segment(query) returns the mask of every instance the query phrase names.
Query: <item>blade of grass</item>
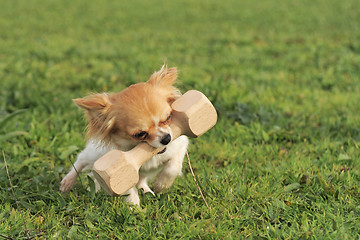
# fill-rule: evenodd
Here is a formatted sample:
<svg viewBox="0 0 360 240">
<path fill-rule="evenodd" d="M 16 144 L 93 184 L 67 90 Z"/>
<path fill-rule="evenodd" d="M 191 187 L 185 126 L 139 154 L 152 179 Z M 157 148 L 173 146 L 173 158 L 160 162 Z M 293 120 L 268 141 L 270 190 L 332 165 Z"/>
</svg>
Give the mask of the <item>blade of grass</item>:
<svg viewBox="0 0 360 240">
<path fill-rule="evenodd" d="M 15 132 L 11 132 L 4 135 L 0 136 L 0 141 L 3 141 L 13 137 L 22 136 L 29 136 L 29 133 L 28 133 L 24 131 L 13 131 Z"/>
<path fill-rule="evenodd" d="M 7 115 L 2 119 L 0 121 L 0 129 L 2 129 L 5 125 L 8 122 L 16 116 L 25 112 L 26 111 L 28 110 L 26 109 L 22 109 L 15 111 Z"/>
<path fill-rule="evenodd" d="M 13 197 L 14 197 L 15 202 L 17 206 L 17 209 L 20 209 L 18 203 L 16 195 L 14 191 L 14 190 L 10 176 L 6 159 L 4 151 L 2 151 L 3 155 L 3 159 L 4 161 L 7 174 L 11 189 Z M 29 230 L 27 229 L 25 220 L 20 210 L 19 213 L 22 219 L 24 226 L 24 231 L 26 235 L 27 239 L 31 239 L 29 234 Z"/>
<path fill-rule="evenodd" d="M 188 152 L 186 152 L 186 155 L 188 160 L 188 164 L 192 175 L 195 183 L 202 198 L 209 211 L 210 213 L 211 211 L 211 209 L 207 202 L 199 185 L 196 178 L 193 170 L 191 164 Z"/>
</svg>

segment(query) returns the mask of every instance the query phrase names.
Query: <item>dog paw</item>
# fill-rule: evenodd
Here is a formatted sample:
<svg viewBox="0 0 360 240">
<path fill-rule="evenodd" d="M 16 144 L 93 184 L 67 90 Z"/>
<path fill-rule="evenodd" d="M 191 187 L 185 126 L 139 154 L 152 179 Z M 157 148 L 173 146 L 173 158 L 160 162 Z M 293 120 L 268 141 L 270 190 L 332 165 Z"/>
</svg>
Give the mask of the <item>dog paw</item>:
<svg viewBox="0 0 360 240">
<path fill-rule="evenodd" d="M 154 197 L 155 195 L 155 194 L 150 188 L 147 184 L 146 182 L 141 182 L 141 183 L 137 185 L 138 189 L 142 189 L 144 194 L 149 193 L 151 193 Z"/>
<path fill-rule="evenodd" d="M 155 183 L 154 186 L 154 191 L 157 193 L 161 193 L 165 191 L 165 187 L 162 185 L 158 183 Z"/>
<path fill-rule="evenodd" d="M 154 197 L 155 195 L 155 194 L 150 188 L 144 189 L 146 188 L 143 188 L 143 192 L 144 194 L 149 193 L 151 193 Z"/>
<path fill-rule="evenodd" d="M 163 181 L 158 179 L 154 184 L 154 192 L 157 193 L 161 193 L 165 191 L 169 188 L 170 188 L 173 183 L 175 179 L 169 179 L 169 181 Z"/>
<path fill-rule="evenodd" d="M 126 198 L 126 202 L 130 204 L 135 206 L 139 206 L 140 204 L 140 200 L 139 196 L 137 196 L 130 194 L 132 195 L 127 196 Z"/>
<path fill-rule="evenodd" d="M 62 180 L 60 183 L 60 188 L 58 189 L 62 192 L 66 192 L 70 190 L 71 190 L 74 185 L 76 181 L 76 176 L 77 178 L 76 174 L 75 176 L 70 175 L 66 175 Z"/>
<path fill-rule="evenodd" d="M 155 194 L 150 188 L 147 183 L 147 178 L 145 177 L 140 177 L 140 179 L 137 185 L 137 186 L 138 189 L 142 189 L 144 194 L 149 193 L 151 193 L 154 197 L 155 195 Z"/>
</svg>

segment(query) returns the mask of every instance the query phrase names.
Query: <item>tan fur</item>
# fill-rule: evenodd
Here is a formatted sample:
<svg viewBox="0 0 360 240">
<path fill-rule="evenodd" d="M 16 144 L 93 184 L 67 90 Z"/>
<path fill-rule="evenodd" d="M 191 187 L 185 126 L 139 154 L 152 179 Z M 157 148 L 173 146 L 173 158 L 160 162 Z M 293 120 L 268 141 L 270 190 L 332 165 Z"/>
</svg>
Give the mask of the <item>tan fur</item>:
<svg viewBox="0 0 360 240">
<path fill-rule="evenodd" d="M 150 131 L 149 140 L 153 137 L 152 120 L 152 116 L 161 116 L 160 121 L 165 121 L 167 116 L 162 113 L 167 110 L 170 114 L 170 104 L 180 96 L 179 90 L 173 86 L 177 76 L 177 68 L 171 68 L 169 69 L 164 65 L 161 69 L 153 74 L 147 82 L 134 84 L 119 93 L 101 94 L 94 94 L 87 97 L 73 100 L 76 105 L 85 110 L 88 121 L 88 138 L 96 138 L 106 143 L 112 142 L 113 135 L 118 135 L 120 131 L 123 137 L 131 141 L 136 141 L 132 136 L 138 131 Z"/>
<path fill-rule="evenodd" d="M 153 178 L 157 177 L 154 184 L 155 192 L 160 192 L 164 191 L 171 186 L 177 176 L 181 175 L 182 163 L 188 144 L 188 140 L 186 136 L 181 136 L 176 139 L 172 139 L 172 132 L 170 127 L 171 119 L 171 103 L 181 96 L 179 90 L 173 86 L 177 77 L 177 72 L 176 68 L 168 68 L 164 65 L 160 70 L 152 74 L 147 82 L 134 84 L 118 93 L 109 93 L 93 94 L 87 97 L 73 100 L 76 105 L 85 110 L 85 114 L 88 120 L 88 141 L 84 150 L 79 154 L 73 167 L 61 182 L 60 189 L 63 192 L 69 191 L 73 186 L 76 180 L 78 173 L 87 168 L 91 168 L 95 161 L 109 151 L 113 149 L 118 149 L 124 151 L 128 151 L 134 147 L 140 142 L 146 142 L 152 146 L 158 148 L 167 148 L 164 152 L 153 157 L 140 168 L 140 179 L 136 187 L 129 190 L 126 200 L 133 204 L 140 204 L 137 188 L 141 189 L 145 192 L 153 192 L 147 184 L 147 180 Z"/>
</svg>

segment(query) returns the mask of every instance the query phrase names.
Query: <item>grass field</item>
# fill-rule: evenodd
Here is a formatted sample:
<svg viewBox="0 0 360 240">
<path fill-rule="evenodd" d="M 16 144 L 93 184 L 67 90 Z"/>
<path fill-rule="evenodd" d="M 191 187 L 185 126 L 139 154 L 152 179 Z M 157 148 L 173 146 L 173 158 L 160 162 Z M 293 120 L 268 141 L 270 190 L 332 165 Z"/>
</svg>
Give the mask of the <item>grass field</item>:
<svg viewBox="0 0 360 240">
<path fill-rule="evenodd" d="M 52 1 L 30 0 L 10 1 L 0 0 L 0 220 L 0 239 L 209 239 L 360 239 L 360 0 L 251 1 L 217 1 L 213 0 L 183 1 L 94 1 L 76 0 Z M 155 196 L 141 195 L 141 209 L 130 210 L 122 198 L 115 198 L 86 189 L 94 183 L 83 174 L 72 192 L 62 195 L 58 190 L 60 181 L 85 144 L 84 134 L 85 122 L 81 111 L 74 106 L 71 99 L 84 96 L 92 92 L 119 91 L 131 84 L 145 80 L 165 62 L 180 69 L 179 86 L 182 90 L 197 89 L 205 93 L 215 105 L 220 118 L 215 128 L 192 142 L 189 152 L 196 177 L 212 210 L 207 209 L 192 178 L 188 165 L 184 163 L 184 173 L 167 193 Z M 12 193 L 3 158 L 6 159 L 16 199 Z"/>
</svg>

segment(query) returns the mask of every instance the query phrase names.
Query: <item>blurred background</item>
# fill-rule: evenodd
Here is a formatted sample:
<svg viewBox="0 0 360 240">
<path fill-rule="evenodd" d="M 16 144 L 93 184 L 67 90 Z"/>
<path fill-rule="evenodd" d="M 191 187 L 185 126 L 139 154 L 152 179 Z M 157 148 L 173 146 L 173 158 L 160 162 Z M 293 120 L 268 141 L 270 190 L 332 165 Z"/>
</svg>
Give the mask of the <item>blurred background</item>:
<svg viewBox="0 0 360 240">
<path fill-rule="evenodd" d="M 6 236 L 24 236 L 21 212 L 31 228 L 38 229 L 41 235 L 70 237 L 76 233 L 99 238 L 99 229 L 108 229 L 115 237 L 123 238 L 124 229 L 112 229 L 115 219 L 121 219 L 120 223 L 133 228 L 132 237 L 147 236 L 168 237 L 178 231 L 187 238 L 261 237 L 358 237 L 360 205 L 359 199 L 360 89 L 360 0 L 310 0 L 298 1 L 266 0 L 217 1 L 213 0 L 153 1 L 68 0 L 60 1 L 25 0 L 15 1 L 0 0 L 0 149 L 7 158 L 20 206 L 16 206 L 11 194 L 4 164 L 0 160 L 0 206 L 0 223 Z M 179 70 L 179 88 L 184 92 L 190 89 L 201 90 L 214 103 L 219 115 L 219 121 L 215 128 L 193 142 L 189 149 L 196 173 L 214 211 L 207 215 L 187 167 L 168 195 L 156 198 L 144 197 L 145 215 L 130 217 L 126 206 L 116 203 L 120 212 L 106 212 L 114 206 L 112 198 L 86 191 L 89 180 L 85 176 L 69 196 L 62 196 L 57 191 L 60 181 L 86 142 L 84 131 L 86 124 L 81 111 L 74 106 L 71 100 L 95 92 L 117 92 L 134 83 L 145 81 L 165 63 Z M 154 218 L 163 224 L 152 233 L 145 225 Z M 108 219 L 93 213 L 99 209 L 109 215 Z M 92 225 L 84 223 L 82 219 L 91 219 Z M 175 212 L 178 221 L 172 225 Z M 64 224 L 55 227 L 57 221 Z"/>
</svg>

